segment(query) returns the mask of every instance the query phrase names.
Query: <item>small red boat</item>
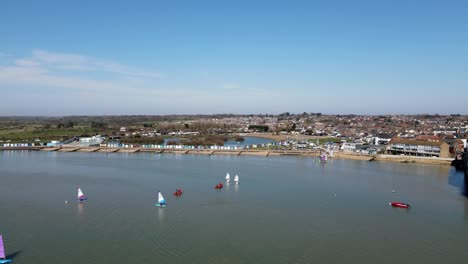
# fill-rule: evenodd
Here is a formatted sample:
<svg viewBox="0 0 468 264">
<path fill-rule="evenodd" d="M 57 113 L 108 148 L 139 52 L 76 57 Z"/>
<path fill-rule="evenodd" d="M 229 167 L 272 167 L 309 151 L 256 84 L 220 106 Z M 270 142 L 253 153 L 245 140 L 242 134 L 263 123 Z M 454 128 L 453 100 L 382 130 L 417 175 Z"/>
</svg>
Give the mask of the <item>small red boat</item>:
<svg viewBox="0 0 468 264">
<path fill-rule="evenodd" d="M 219 189 L 223 188 L 223 184 L 222 183 L 218 183 L 215 187 L 215 189 Z"/>
<path fill-rule="evenodd" d="M 399 202 L 391 202 L 390 205 L 392 205 L 394 207 L 405 208 L 409 208 L 410 206 L 410 205 L 405 203 Z"/>
<path fill-rule="evenodd" d="M 178 189 L 174 192 L 174 196 L 181 196 L 183 192 L 182 193 L 182 189 Z"/>
</svg>

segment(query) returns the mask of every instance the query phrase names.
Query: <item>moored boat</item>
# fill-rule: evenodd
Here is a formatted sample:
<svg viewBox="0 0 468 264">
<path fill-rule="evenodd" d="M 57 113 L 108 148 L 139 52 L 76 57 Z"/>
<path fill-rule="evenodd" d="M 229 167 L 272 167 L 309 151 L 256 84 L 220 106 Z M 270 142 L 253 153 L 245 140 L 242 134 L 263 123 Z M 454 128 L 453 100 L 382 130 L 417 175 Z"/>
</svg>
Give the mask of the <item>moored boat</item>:
<svg viewBox="0 0 468 264">
<path fill-rule="evenodd" d="M 393 207 L 406 208 L 410 208 L 411 206 L 409 204 L 400 202 L 392 202 L 388 204 L 392 205 Z"/>
</svg>

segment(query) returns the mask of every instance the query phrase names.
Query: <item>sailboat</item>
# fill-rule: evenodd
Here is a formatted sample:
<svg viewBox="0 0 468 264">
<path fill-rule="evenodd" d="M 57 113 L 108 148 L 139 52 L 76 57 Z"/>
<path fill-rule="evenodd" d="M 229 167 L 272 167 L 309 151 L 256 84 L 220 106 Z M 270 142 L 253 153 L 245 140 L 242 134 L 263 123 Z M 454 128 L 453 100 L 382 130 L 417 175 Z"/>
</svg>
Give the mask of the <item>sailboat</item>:
<svg viewBox="0 0 468 264">
<path fill-rule="evenodd" d="M 158 202 L 154 204 L 156 205 L 154 206 L 161 207 L 166 207 L 166 205 L 167 205 L 165 200 L 160 191 L 158 193 Z"/>
<path fill-rule="evenodd" d="M 87 196 L 83 194 L 82 190 L 80 189 L 82 188 L 78 188 L 78 191 L 77 198 L 80 202 L 84 202 L 82 201 L 87 200 Z"/>
<path fill-rule="evenodd" d="M 0 235 L 0 264 L 9 263 L 13 261 L 9 259 L 6 259 L 5 252 L 4 248 L 2 235 Z"/>
<path fill-rule="evenodd" d="M 237 185 L 239 181 L 239 176 L 236 174 L 234 178 L 234 181 Z"/>
<path fill-rule="evenodd" d="M 228 182 L 230 181 L 230 177 L 229 173 L 227 173 L 225 178 L 227 183 Z"/>
</svg>

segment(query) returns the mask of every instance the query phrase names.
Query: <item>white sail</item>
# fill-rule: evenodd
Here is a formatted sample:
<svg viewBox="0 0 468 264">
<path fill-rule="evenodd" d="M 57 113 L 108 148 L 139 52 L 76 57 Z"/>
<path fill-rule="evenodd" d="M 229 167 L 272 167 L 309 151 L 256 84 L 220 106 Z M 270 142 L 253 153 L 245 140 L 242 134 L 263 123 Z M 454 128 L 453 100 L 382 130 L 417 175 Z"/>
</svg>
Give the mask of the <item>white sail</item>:
<svg viewBox="0 0 468 264">
<path fill-rule="evenodd" d="M 162 192 L 158 192 L 158 202 L 159 204 L 163 204 L 166 203 L 164 198 L 161 193 Z"/>
<path fill-rule="evenodd" d="M 77 195 L 78 199 L 79 199 L 84 196 L 83 192 L 82 192 L 81 188 L 78 188 L 78 194 Z"/>
<path fill-rule="evenodd" d="M 235 175 L 234 180 L 234 182 L 238 183 L 239 181 L 239 176 L 237 175 Z"/>
<path fill-rule="evenodd" d="M 229 173 L 227 173 L 225 178 L 228 183 L 230 181 L 230 177 Z"/>
</svg>

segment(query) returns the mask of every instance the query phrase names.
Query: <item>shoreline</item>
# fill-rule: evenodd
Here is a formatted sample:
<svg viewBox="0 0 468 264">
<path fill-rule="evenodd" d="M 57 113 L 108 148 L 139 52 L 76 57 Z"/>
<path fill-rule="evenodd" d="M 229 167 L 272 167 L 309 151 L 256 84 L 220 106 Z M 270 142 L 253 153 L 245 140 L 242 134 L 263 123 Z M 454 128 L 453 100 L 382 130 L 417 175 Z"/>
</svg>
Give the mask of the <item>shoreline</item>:
<svg viewBox="0 0 468 264">
<path fill-rule="evenodd" d="M 438 158 L 426 157 L 410 156 L 388 155 L 385 154 L 369 155 L 353 153 L 346 153 L 340 152 L 335 154 L 335 158 L 359 160 L 370 161 L 368 162 L 377 161 L 389 162 L 400 163 L 408 163 L 427 164 L 434 165 L 451 166 L 453 159 L 451 158 Z"/>
<path fill-rule="evenodd" d="M 272 156 L 291 156 L 312 157 L 316 157 L 320 155 L 320 151 L 288 150 L 290 151 L 280 150 L 256 150 L 250 149 L 232 150 L 195 149 L 172 149 L 168 148 L 162 149 L 134 148 L 120 148 L 98 147 L 49 147 L 37 146 L 35 147 L 0 147 L 0 151 L 7 151 L 11 150 L 20 151 L 35 151 L 58 152 L 90 152 L 113 153 L 136 153 L 141 152 L 162 154 L 166 153 L 179 154 L 223 155 L 234 155 L 261 156 L 265 157 Z M 400 163 L 411 163 L 437 165 L 450 166 L 453 159 L 449 158 L 436 158 L 428 157 L 406 156 L 400 156 L 379 154 L 375 155 L 367 155 L 363 154 L 338 152 L 332 159 L 343 159 L 369 161 L 378 161 Z"/>
</svg>

